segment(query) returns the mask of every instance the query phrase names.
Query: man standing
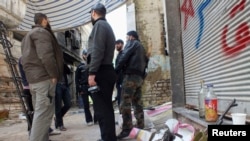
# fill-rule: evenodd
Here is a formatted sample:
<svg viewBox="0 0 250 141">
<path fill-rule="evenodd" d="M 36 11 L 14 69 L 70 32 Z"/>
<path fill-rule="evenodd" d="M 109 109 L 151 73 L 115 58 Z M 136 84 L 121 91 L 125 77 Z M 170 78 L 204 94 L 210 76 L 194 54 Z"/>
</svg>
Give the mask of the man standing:
<svg viewBox="0 0 250 141">
<path fill-rule="evenodd" d="M 143 103 L 141 99 L 142 94 L 141 93 L 141 87 L 143 83 L 145 71 L 147 64 L 148 59 L 147 59 L 146 55 L 145 50 L 141 43 L 140 43 L 138 35 L 136 31 L 129 31 L 127 34 L 127 43 L 120 59 L 119 60 L 118 64 L 114 70 L 118 71 L 122 69 L 126 66 L 124 70 L 123 69 L 124 79 L 122 85 L 122 92 L 121 97 L 122 99 L 120 107 L 123 120 L 122 128 L 122 132 L 116 137 L 119 139 L 123 139 L 127 137 L 128 137 L 130 132 L 133 127 L 132 123 L 131 106 L 134 106 L 134 114 L 137 121 L 137 123 L 136 127 L 142 129 L 144 128 L 144 120 Z"/>
<path fill-rule="evenodd" d="M 88 126 L 90 126 L 97 122 L 95 114 L 94 115 L 94 119 L 93 117 L 90 110 L 89 95 L 92 99 L 92 96 L 90 92 L 88 92 L 89 85 L 88 84 L 88 69 L 86 63 L 87 56 L 87 52 L 84 50 L 83 49 L 82 56 L 84 62 L 79 65 L 76 70 L 75 76 L 76 90 L 79 94 L 81 97 L 83 101 L 85 117 L 85 120 Z"/>
<path fill-rule="evenodd" d="M 30 89 L 32 96 L 32 102 L 34 109 L 34 113 L 32 126 L 31 130 L 30 141 L 49 141 L 48 131 L 50 127 L 55 109 L 54 96 L 55 98 L 55 90 L 57 82 L 62 77 L 63 65 L 63 55 L 62 50 L 59 46 L 50 26 L 49 21 L 46 15 L 42 13 L 35 13 L 34 20 L 35 24 L 30 32 L 29 31 L 22 41 L 21 47 L 22 53 L 22 58 L 23 68 L 27 79 L 29 83 Z"/>
<path fill-rule="evenodd" d="M 115 122 L 114 111 L 112 101 L 112 94 L 116 79 L 116 74 L 112 62 L 114 56 L 115 46 L 115 37 L 113 31 L 111 27 L 108 23 L 105 18 L 106 13 L 106 9 L 103 4 L 97 3 L 92 7 L 91 12 L 91 19 L 93 26 L 92 32 L 89 37 L 88 46 L 88 54 L 87 61 L 89 68 L 89 73 L 88 82 L 90 87 L 98 86 L 100 90 L 92 94 L 93 97 L 94 109 L 99 125 L 101 134 L 101 138 L 100 141 L 116 141 L 116 135 Z"/>
<path fill-rule="evenodd" d="M 30 135 L 32 123 L 34 110 L 32 103 L 32 96 L 30 92 L 29 84 L 26 78 L 24 70 L 23 69 L 21 56 L 18 61 L 19 73 L 20 71 L 22 86 L 23 84 L 23 92 L 25 104 L 26 104 L 29 116 L 29 118 L 31 121 L 31 125 L 28 125 L 28 129 L 29 135 Z M 52 128 L 49 128 L 49 135 L 57 135 L 61 134 L 61 132 L 57 130 L 53 130 Z"/>
<path fill-rule="evenodd" d="M 121 91 L 122 87 L 120 86 L 122 86 L 123 76 L 122 70 L 121 69 L 118 73 L 117 71 L 117 77 L 118 75 L 116 82 L 117 95 L 116 98 L 118 106 L 118 107 L 120 106 L 121 96 Z M 118 63 L 118 62 L 122 54 L 122 52 L 124 44 L 123 40 L 119 39 L 115 42 L 115 47 L 118 52 L 118 54 L 115 61 L 115 64 L 117 67 Z"/>
<path fill-rule="evenodd" d="M 56 86 L 55 104 L 55 128 L 60 130 L 61 131 L 65 131 L 67 130 L 64 125 L 63 118 L 66 113 L 67 113 L 71 106 L 71 96 L 70 96 L 68 80 L 67 75 L 69 75 L 71 72 L 67 64 L 64 64 L 63 75 L 61 80 L 59 81 L 58 82 Z M 63 101 L 63 105 L 62 107 L 62 103 Z"/>
</svg>

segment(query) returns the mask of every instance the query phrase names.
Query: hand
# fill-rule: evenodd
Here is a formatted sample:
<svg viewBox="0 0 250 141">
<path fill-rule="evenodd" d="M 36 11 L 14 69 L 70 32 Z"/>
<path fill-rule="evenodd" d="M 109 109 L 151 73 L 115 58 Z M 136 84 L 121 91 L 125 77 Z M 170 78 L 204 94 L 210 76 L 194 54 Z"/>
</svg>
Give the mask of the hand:
<svg viewBox="0 0 250 141">
<path fill-rule="evenodd" d="M 57 82 L 57 78 L 52 78 L 51 80 L 53 84 L 56 84 Z"/>
<path fill-rule="evenodd" d="M 83 92 L 78 93 L 81 95 L 85 93 Z"/>
<path fill-rule="evenodd" d="M 90 87 L 92 86 L 96 86 L 97 85 L 95 81 L 95 75 L 89 75 L 88 79 L 88 83 Z"/>
</svg>

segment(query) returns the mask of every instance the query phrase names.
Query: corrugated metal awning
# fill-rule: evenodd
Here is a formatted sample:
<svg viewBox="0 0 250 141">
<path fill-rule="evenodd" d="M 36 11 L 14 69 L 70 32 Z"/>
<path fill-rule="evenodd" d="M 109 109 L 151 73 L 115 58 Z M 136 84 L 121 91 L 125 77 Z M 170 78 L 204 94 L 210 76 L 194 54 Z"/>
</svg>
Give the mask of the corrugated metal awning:
<svg viewBox="0 0 250 141">
<path fill-rule="evenodd" d="M 90 14 L 89 12 L 92 6 L 98 2 L 99 2 L 103 3 L 106 7 L 107 11 L 107 13 L 117 8 L 126 2 L 126 0 L 28 0 L 27 4 L 26 13 L 24 18 L 21 24 L 19 25 L 18 30 L 21 31 L 28 31 L 30 30 L 32 25 L 34 25 L 34 13 L 40 12 L 46 14 L 48 17 L 53 30 L 58 31 L 80 26 L 90 22 L 91 18 L 90 19 Z"/>
</svg>

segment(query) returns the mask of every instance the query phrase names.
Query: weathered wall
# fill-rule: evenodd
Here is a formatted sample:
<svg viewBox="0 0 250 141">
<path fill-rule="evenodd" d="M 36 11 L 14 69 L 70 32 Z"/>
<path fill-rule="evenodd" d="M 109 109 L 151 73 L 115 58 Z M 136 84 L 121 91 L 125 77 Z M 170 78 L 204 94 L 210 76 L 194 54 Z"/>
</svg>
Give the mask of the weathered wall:
<svg viewBox="0 0 250 141">
<path fill-rule="evenodd" d="M 16 28 L 21 22 L 25 14 L 26 6 L 26 4 L 27 0 L 1 0 L 0 3 L 0 18 L 3 23 L 9 28 Z"/>
<path fill-rule="evenodd" d="M 9 64 L 6 61 L 6 57 L 4 49 L 1 43 L 0 45 L 0 84 L 0 88 L 5 88 L 7 89 L 3 89 L 0 93 L 4 93 L 6 92 L 8 93 L 12 91 L 12 90 L 8 90 L 10 89 L 10 88 L 9 88 L 11 84 L 9 83 L 13 80 L 9 79 L 13 76 L 11 76 L 11 72 L 9 68 Z M 14 57 L 17 62 L 18 60 L 18 59 L 21 55 L 20 41 L 13 39 L 13 33 L 11 32 L 7 32 L 6 36 L 8 40 L 9 40 L 12 45 L 12 47 L 10 48 L 12 56 Z M 14 88 L 15 89 L 15 86 L 12 88 L 12 85 L 11 88 L 12 89 Z M 13 90 L 14 92 L 15 90 Z"/>
<path fill-rule="evenodd" d="M 0 3 L 0 21 L 3 23 L 7 30 L 6 35 L 7 39 L 11 42 L 12 46 L 11 51 L 12 56 L 17 60 L 20 56 L 21 54 L 20 45 L 20 41 L 15 40 L 13 37 L 13 32 L 10 32 L 9 29 L 14 28 L 15 28 L 19 25 L 23 18 L 25 14 L 26 4 L 27 0 L 1 0 Z M 16 87 L 13 82 L 11 72 L 8 63 L 4 60 L 6 60 L 6 56 L 2 44 L 0 44 L 0 103 L 1 103 L 0 107 L 0 111 L 3 109 L 8 109 L 10 112 L 10 118 L 13 115 L 17 116 L 15 113 L 16 110 L 19 111 L 21 110 L 21 106 L 19 102 L 20 100 L 16 94 Z"/>
<path fill-rule="evenodd" d="M 143 93 L 144 103 L 145 107 L 150 106 L 158 105 L 171 100 L 170 77 L 169 73 L 170 69 L 169 64 L 169 57 L 165 53 L 165 40 L 164 36 L 165 34 L 164 23 L 163 0 L 129 0 L 127 4 L 128 6 L 132 3 L 136 4 L 135 5 L 135 9 L 136 29 L 140 37 L 142 43 L 146 49 L 150 58 L 148 69 L 148 75 L 145 81 L 143 88 Z"/>
</svg>

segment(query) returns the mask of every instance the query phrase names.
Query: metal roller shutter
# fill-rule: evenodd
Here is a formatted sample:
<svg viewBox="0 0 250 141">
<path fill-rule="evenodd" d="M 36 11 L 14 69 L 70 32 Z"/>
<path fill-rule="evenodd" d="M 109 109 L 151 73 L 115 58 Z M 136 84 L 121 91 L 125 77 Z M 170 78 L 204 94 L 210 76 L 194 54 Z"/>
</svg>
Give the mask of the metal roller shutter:
<svg viewBox="0 0 250 141">
<path fill-rule="evenodd" d="M 185 89 L 186 99 L 186 103 L 192 105 L 198 105 L 197 95 L 200 85 L 199 83 L 201 79 L 205 80 L 205 84 L 211 83 L 214 84 L 214 89 L 215 93 L 218 97 L 219 102 L 218 109 L 220 111 L 224 111 L 231 100 L 235 98 L 237 100 L 238 106 L 230 110 L 232 111 L 245 112 L 250 113 L 250 109 L 246 107 L 250 107 L 250 15 L 250 0 L 180 0 L 181 20 L 184 65 Z"/>
</svg>

